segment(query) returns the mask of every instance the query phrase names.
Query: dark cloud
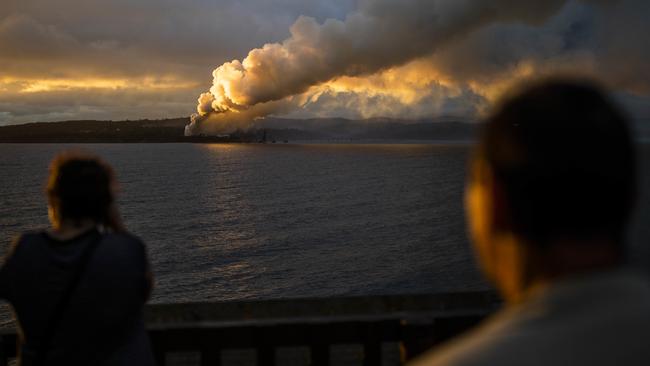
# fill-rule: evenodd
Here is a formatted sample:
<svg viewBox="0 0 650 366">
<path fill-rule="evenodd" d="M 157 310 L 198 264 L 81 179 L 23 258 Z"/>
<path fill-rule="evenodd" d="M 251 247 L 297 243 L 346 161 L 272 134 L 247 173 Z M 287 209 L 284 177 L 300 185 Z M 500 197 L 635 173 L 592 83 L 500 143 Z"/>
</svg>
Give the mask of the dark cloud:
<svg viewBox="0 0 650 366">
<path fill-rule="evenodd" d="M 80 64 L 79 60 L 93 61 L 96 72 L 105 71 L 111 73 L 116 63 L 126 72 L 130 71 L 128 64 L 133 63 L 137 72 L 143 72 L 142 65 L 148 63 L 174 65 L 189 65 L 211 69 L 215 63 L 220 63 L 244 55 L 249 49 L 264 43 L 280 40 L 288 35 L 288 28 L 300 14 L 306 14 L 320 18 L 335 17 L 350 7 L 350 1 L 329 1 L 327 6 L 311 2 L 295 1 L 205 0 L 185 1 L 181 0 L 169 1 L 146 0 L 140 1 L 64 0 L 60 1 L 28 0 L 4 0 L 0 13 L 0 37 L 3 41 L 1 59 L 7 59 L 24 56 L 63 56 L 73 65 Z M 115 59 L 130 57 L 126 62 L 118 63 Z M 103 57 L 108 61 L 101 63 Z"/>
<path fill-rule="evenodd" d="M 452 43 L 432 56 L 432 62 L 447 75 L 453 76 L 457 80 L 491 79 L 511 72 L 513 68 L 525 62 L 529 62 L 543 69 L 588 73 L 615 88 L 640 93 L 650 93 L 650 68 L 644 66 L 650 61 L 650 34 L 641 30 L 647 27 L 645 20 L 650 13 L 650 3 L 642 0 L 633 0 L 596 5 L 570 1 L 558 14 L 539 26 L 523 24 L 499 23 L 480 29 L 467 36 L 463 41 Z"/>
</svg>

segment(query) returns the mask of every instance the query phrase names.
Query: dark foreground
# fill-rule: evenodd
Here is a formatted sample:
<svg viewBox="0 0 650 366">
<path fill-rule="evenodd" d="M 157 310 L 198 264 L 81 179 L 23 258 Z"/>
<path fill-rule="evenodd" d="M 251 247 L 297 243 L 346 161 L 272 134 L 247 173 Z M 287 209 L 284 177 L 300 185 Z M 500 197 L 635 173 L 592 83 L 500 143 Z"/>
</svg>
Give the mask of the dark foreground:
<svg viewBox="0 0 650 366">
<path fill-rule="evenodd" d="M 352 364 L 375 365 L 397 365 L 450 338 L 475 325 L 498 306 L 499 299 L 490 291 L 425 295 L 388 296 L 237 302 L 168 304 L 149 305 L 146 310 L 146 319 L 158 365 L 230 365 L 243 364 L 270 365 L 335 365 Z M 8 330 L 1 333 L 0 365 L 6 365 L 16 354 L 16 331 Z"/>
</svg>

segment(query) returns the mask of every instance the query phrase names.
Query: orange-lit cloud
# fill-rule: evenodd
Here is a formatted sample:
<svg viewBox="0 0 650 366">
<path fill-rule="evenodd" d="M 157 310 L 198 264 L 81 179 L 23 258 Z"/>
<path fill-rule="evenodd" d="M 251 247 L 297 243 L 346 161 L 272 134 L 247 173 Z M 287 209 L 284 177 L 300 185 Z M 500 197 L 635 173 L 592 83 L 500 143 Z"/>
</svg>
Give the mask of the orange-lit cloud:
<svg viewBox="0 0 650 366">
<path fill-rule="evenodd" d="M 68 91 L 94 89 L 99 89 L 116 90 L 121 89 L 144 90 L 182 89 L 195 88 L 200 84 L 184 79 L 178 80 L 171 79 L 143 78 L 121 78 L 115 79 L 90 77 L 90 78 L 81 77 L 69 79 L 57 78 L 59 79 L 21 79 L 8 77 L 0 78 L 0 90 L 8 91 L 12 90 L 19 93 L 37 93 L 59 91 Z"/>
</svg>

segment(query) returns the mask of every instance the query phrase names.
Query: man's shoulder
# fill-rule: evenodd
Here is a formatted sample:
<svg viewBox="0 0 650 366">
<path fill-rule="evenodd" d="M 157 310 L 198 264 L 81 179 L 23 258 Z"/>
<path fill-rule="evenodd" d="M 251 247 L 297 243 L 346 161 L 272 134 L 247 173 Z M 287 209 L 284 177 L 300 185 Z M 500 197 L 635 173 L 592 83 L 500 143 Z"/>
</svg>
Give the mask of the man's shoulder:
<svg viewBox="0 0 650 366">
<path fill-rule="evenodd" d="M 646 277 L 633 275 L 626 272 L 620 272 L 598 276 L 575 283 L 558 286 L 531 301 L 502 310 L 487 320 L 482 326 L 439 348 L 429 352 L 412 364 L 417 366 L 430 365 L 462 366 L 477 365 L 522 365 L 555 364 L 650 365 L 650 350 L 646 344 L 650 334 L 650 316 L 647 310 L 650 306 L 650 291 Z"/>
<path fill-rule="evenodd" d="M 440 365 L 451 366 L 497 365 L 520 364 L 511 358 L 512 350 L 521 348 L 517 343 L 521 343 L 521 338 L 517 336 L 518 331 L 514 329 L 505 310 L 486 320 L 482 325 L 465 334 L 427 352 L 410 363 L 409 366 L 436 366 Z"/>
</svg>

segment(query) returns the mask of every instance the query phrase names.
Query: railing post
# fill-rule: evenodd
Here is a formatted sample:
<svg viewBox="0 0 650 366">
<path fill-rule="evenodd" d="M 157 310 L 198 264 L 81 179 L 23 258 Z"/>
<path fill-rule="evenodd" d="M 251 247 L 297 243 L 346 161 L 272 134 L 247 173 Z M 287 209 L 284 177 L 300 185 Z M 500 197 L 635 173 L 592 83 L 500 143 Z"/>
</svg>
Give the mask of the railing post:
<svg viewBox="0 0 650 366">
<path fill-rule="evenodd" d="M 157 349 L 159 350 L 154 350 L 154 358 L 156 362 L 156 365 L 161 366 L 165 366 L 166 364 L 165 353 L 164 349 Z"/>
<path fill-rule="evenodd" d="M 257 350 L 257 366 L 275 366 L 275 348 L 271 346 L 268 345 L 264 346 L 260 346 Z"/>
<path fill-rule="evenodd" d="M 6 366 L 8 365 L 8 361 L 7 354 L 5 351 L 5 347 L 6 337 L 0 335 L 0 366 Z"/>
<path fill-rule="evenodd" d="M 165 331 L 149 331 L 149 335 L 153 350 L 154 360 L 155 358 L 156 365 L 161 366 L 165 366 L 166 361 L 165 356 L 167 348 L 168 350 L 168 345 L 165 338 Z"/>
<path fill-rule="evenodd" d="M 200 366 L 221 366 L 221 350 L 218 348 L 202 348 L 200 356 Z"/>
<path fill-rule="evenodd" d="M 329 366 L 330 359 L 329 344 L 323 343 L 311 344 L 310 350 L 311 356 L 310 354 L 311 361 L 310 366 Z"/>
<path fill-rule="evenodd" d="M 366 334 L 364 344 L 363 366 L 373 366 L 381 364 L 381 338 L 379 333 L 380 329 L 374 324 L 368 324 L 366 328 Z"/>
<path fill-rule="evenodd" d="M 373 366 L 380 365 L 382 356 L 381 342 L 377 340 L 369 340 L 364 343 L 364 347 L 363 366 Z"/>
</svg>

